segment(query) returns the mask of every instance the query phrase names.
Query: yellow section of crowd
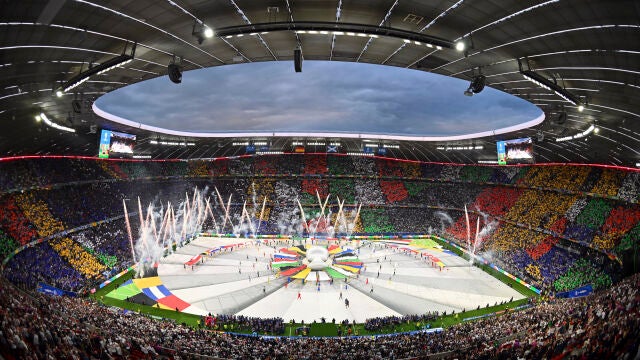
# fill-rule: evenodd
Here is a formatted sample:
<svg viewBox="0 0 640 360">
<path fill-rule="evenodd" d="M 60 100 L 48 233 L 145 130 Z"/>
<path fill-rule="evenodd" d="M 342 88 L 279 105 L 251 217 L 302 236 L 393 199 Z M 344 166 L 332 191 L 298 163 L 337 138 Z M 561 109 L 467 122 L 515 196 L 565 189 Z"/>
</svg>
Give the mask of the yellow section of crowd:
<svg viewBox="0 0 640 360">
<path fill-rule="evenodd" d="M 52 216 L 46 204 L 42 201 L 36 199 L 33 193 L 29 192 L 30 193 L 24 193 L 16 196 L 16 202 L 26 216 L 37 228 L 38 234 L 42 237 L 46 237 L 65 230 L 63 224 Z"/>
<path fill-rule="evenodd" d="M 533 167 L 528 170 L 520 183 L 527 186 L 560 189 L 564 189 L 572 191 L 580 191 L 580 188 L 591 170 L 589 167 L 559 166 L 553 166 L 551 167 Z"/>
<path fill-rule="evenodd" d="M 99 276 L 101 272 L 105 271 L 106 267 L 74 241 L 68 238 L 50 239 L 49 244 L 53 247 L 55 251 L 77 270 L 87 277 L 95 277 Z M 39 235 L 43 237 L 49 236 L 65 230 L 63 223 L 52 216 L 47 206 L 43 201 L 36 199 L 33 193 L 26 193 L 16 196 L 16 200 L 26 217 L 37 227 Z"/>
<path fill-rule="evenodd" d="M 64 259 L 78 271 L 87 277 L 92 278 L 98 278 L 102 272 L 108 269 L 92 255 L 87 252 L 76 242 L 68 238 L 57 238 L 49 241 L 49 243 L 59 254 Z"/>
<path fill-rule="evenodd" d="M 620 186 L 624 178 L 625 174 L 619 171 L 613 171 L 609 169 L 604 169 L 601 174 L 600 178 L 596 184 L 590 192 L 598 194 L 604 196 L 616 196 L 618 192 Z"/>
</svg>

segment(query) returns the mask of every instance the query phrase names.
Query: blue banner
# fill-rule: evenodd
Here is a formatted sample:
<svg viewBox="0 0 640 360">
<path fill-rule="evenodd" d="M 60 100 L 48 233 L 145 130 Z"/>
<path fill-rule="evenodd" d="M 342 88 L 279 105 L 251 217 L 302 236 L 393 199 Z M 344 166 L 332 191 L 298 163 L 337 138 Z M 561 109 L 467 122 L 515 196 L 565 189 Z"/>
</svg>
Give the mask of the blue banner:
<svg viewBox="0 0 640 360">
<path fill-rule="evenodd" d="M 50 295 L 57 296 L 63 296 L 76 297 L 76 293 L 59 289 L 41 282 L 39 282 L 36 290 L 39 292 Z"/>
<path fill-rule="evenodd" d="M 593 291 L 592 285 L 589 284 L 569 291 L 557 293 L 555 297 L 562 298 L 573 298 L 586 296 L 591 294 Z"/>
</svg>

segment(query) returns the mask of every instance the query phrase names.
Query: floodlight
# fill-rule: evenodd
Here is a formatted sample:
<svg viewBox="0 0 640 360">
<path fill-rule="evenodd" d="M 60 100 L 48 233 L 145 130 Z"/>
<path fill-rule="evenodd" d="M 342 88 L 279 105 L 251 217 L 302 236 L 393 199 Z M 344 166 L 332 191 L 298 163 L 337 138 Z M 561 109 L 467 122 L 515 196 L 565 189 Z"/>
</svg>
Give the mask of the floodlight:
<svg viewBox="0 0 640 360">
<path fill-rule="evenodd" d="M 462 41 L 458 41 L 455 45 L 456 50 L 461 52 L 465 50 L 466 46 L 464 42 Z"/>
</svg>

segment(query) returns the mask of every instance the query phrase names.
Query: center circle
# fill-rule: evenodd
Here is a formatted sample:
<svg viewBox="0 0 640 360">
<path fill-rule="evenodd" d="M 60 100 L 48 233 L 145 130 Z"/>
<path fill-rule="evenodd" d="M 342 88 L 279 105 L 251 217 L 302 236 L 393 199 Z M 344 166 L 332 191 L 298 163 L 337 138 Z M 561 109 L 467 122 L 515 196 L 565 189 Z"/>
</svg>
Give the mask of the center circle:
<svg viewBox="0 0 640 360">
<path fill-rule="evenodd" d="M 312 270 L 316 271 L 320 270 L 324 270 L 327 266 L 326 262 L 329 256 L 329 252 L 326 248 L 318 246 L 311 246 L 306 252 L 306 258 L 308 262 L 308 267 Z"/>
</svg>

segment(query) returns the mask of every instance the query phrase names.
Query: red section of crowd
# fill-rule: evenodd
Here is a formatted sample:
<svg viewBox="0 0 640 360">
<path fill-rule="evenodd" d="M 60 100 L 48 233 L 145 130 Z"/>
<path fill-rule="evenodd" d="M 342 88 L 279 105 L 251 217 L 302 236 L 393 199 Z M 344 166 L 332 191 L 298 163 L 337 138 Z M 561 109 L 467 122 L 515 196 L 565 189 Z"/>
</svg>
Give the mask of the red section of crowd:
<svg viewBox="0 0 640 360">
<path fill-rule="evenodd" d="M 397 202 L 402 201 L 408 198 L 408 193 L 402 181 L 396 181 L 380 180 L 380 184 L 382 191 L 385 195 L 387 203 L 393 203 Z"/>
<path fill-rule="evenodd" d="M 22 211 L 17 205 L 12 195 L 0 198 L 0 227 L 14 239 L 23 245 L 37 238 L 38 235 L 34 225 L 26 218 Z"/>
<path fill-rule="evenodd" d="M 304 155 L 304 175 L 317 175 L 315 174 L 323 175 L 328 173 L 327 165 L 327 160 L 326 156 L 320 155 Z M 328 188 L 329 186 L 327 180 L 323 179 L 304 179 L 302 182 L 302 192 L 315 196 L 317 192 L 323 200 L 328 194 Z"/>
</svg>

